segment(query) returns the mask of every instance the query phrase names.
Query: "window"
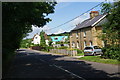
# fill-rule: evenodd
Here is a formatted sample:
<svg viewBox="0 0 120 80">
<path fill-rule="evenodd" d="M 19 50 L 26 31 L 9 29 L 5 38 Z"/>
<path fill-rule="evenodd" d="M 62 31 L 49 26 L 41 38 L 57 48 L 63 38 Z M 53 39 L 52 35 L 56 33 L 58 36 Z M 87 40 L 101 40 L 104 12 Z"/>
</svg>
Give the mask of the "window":
<svg viewBox="0 0 120 80">
<path fill-rule="evenodd" d="M 92 46 L 92 41 L 90 41 L 90 46 Z"/>
<path fill-rule="evenodd" d="M 84 41 L 84 47 L 86 47 L 86 41 Z"/>
<path fill-rule="evenodd" d="M 90 49 L 94 49 L 91 47 L 85 47 L 86 50 Z"/>
<path fill-rule="evenodd" d="M 79 42 L 77 42 L 77 48 L 79 48 Z"/>
<path fill-rule="evenodd" d="M 86 32 L 85 30 L 83 36 L 86 37 Z"/>
<path fill-rule="evenodd" d="M 75 45 L 75 44 L 76 43 L 72 42 L 72 46 L 74 49 Z"/>
<path fill-rule="evenodd" d="M 76 37 L 78 37 L 78 32 L 76 32 Z"/>
<path fill-rule="evenodd" d="M 54 40 L 58 40 L 58 38 L 54 38 Z"/>
<path fill-rule="evenodd" d="M 37 39 L 37 37 L 34 38 Z"/>
</svg>

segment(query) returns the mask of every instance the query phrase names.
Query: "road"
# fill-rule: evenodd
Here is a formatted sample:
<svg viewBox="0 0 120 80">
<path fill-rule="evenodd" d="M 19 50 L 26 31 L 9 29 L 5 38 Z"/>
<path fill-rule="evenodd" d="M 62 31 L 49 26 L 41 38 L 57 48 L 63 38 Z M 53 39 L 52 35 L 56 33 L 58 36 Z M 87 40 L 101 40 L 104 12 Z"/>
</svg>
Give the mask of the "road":
<svg viewBox="0 0 120 80">
<path fill-rule="evenodd" d="M 120 77 L 119 78 L 118 66 L 116 65 L 105 64 L 93 62 L 83 61 L 85 60 L 79 60 L 73 57 L 66 56 L 62 55 L 57 55 L 44 52 L 37 51 L 33 50 L 22 49 L 18 50 L 17 54 L 13 62 L 12 63 L 10 68 L 6 75 L 3 76 L 3 79 L 7 78 L 12 79 L 12 78 L 16 79 L 20 79 L 22 80 L 23 78 L 26 79 L 33 79 L 33 80 L 37 79 L 39 80 L 50 79 L 55 78 L 53 79 L 68 80 L 87 80 L 91 79 L 95 80 L 102 79 L 119 79 Z"/>
</svg>

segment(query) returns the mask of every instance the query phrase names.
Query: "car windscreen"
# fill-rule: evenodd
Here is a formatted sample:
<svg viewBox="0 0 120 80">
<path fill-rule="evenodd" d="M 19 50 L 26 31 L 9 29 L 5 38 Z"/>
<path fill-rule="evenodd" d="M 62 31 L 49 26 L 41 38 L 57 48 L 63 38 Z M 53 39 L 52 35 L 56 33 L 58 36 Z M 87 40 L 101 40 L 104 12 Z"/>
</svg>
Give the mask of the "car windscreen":
<svg viewBox="0 0 120 80">
<path fill-rule="evenodd" d="M 94 49 L 91 47 L 85 47 L 85 49 Z"/>
</svg>

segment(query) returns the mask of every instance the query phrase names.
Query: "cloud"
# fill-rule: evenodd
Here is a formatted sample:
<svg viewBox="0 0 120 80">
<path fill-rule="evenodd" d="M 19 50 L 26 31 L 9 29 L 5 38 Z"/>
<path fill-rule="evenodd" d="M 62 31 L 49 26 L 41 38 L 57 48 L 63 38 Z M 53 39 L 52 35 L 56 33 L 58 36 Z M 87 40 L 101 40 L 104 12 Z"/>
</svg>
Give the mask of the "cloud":
<svg viewBox="0 0 120 80">
<path fill-rule="evenodd" d="M 85 13 L 85 14 L 73 20 L 70 24 L 75 25 L 79 24 L 80 23 L 89 18 L 89 13 Z"/>
<path fill-rule="evenodd" d="M 36 27 L 32 25 L 32 30 L 34 30 L 30 33 L 27 33 L 30 35 L 26 37 L 28 38 L 32 38 L 37 32 L 39 35 L 42 30 L 46 32 L 47 34 L 51 34 L 50 30 L 49 32 L 50 27 L 46 25 L 42 28 Z"/>
<path fill-rule="evenodd" d="M 67 3 L 59 2 L 61 3 L 57 4 L 55 8 L 58 9 L 56 10 L 62 9 L 71 5 L 71 3 Z"/>
<path fill-rule="evenodd" d="M 59 29 L 58 31 L 53 34 L 56 34 L 62 33 L 66 32 L 62 29 Z"/>
</svg>

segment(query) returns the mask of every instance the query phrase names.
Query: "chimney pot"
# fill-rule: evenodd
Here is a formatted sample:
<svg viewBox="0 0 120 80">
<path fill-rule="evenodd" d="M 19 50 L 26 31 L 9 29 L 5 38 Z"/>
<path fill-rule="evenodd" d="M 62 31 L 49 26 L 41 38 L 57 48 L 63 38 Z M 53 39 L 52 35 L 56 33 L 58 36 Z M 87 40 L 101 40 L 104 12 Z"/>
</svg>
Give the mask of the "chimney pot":
<svg viewBox="0 0 120 80">
<path fill-rule="evenodd" d="M 90 14 L 90 18 L 93 18 L 99 15 L 99 12 L 97 11 L 91 11 Z"/>
</svg>

